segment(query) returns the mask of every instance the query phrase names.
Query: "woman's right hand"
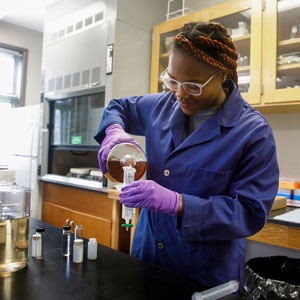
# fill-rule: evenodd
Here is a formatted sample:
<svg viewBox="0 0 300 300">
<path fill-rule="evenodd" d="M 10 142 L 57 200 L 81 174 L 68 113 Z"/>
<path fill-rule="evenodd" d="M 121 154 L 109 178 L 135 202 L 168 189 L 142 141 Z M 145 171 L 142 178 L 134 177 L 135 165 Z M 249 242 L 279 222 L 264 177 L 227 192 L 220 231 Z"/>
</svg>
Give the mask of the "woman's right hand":
<svg viewBox="0 0 300 300">
<path fill-rule="evenodd" d="M 101 144 L 101 147 L 98 153 L 98 159 L 99 167 L 104 175 L 110 179 L 112 179 L 107 174 L 106 175 L 107 171 L 106 164 L 108 155 L 111 149 L 115 146 L 120 143 L 130 143 L 135 145 L 141 149 L 141 147 L 130 135 L 126 133 L 121 125 L 117 124 L 114 124 L 108 127 L 107 127 L 105 131 L 106 135 Z"/>
</svg>

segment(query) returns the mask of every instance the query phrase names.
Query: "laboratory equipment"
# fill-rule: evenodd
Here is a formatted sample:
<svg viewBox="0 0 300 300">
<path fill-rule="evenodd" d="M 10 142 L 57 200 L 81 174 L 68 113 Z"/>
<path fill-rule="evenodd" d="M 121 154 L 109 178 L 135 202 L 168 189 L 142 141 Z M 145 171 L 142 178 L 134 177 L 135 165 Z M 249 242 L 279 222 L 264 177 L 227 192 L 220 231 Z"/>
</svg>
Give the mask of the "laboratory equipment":
<svg viewBox="0 0 300 300">
<path fill-rule="evenodd" d="M 62 244 L 63 251 L 62 251 L 63 256 L 70 256 L 71 252 L 71 226 L 67 224 L 63 226 Z"/>
<path fill-rule="evenodd" d="M 36 258 L 37 259 L 42 259 L 42 238 L 40 234 L 38 233 L 34 233 L 32 237 L 32 257 Z"/>
<path fill-rule="evenodd" d="M 221 298 L 238 291 L 239 289 L 239 282 L 235 280 L 232 280 L 228 282 L 202 292 L 195 292 L 192 296 L 192 300 L 213 300 Z"/>
<path fill-rule="evenodd" d="M 38 258 L 41 259 L 45 258 L 44 257 L 45 243 L 45 227 L 37 227 L 36 229 L 36 233 L 40 235 L 41 237 L 41 244 L 40 242 L 41 251 L 40 249 L 41 252 Z"/>
<path fill-rule="evenodd" d="M 297 26 L 292 26 L 291 31 L 290 39 L 294 39 L 298 37 L 298 33 Z"/>
<path fill-rule="evenodd" d="M 12 170 L 0 170 L 0 274 L 9 273 L 14 272 L 23 268 L 27 265 L 28 257 L 29 220 L 30 214 L 30 200 L 31 194 L 30 189 L 19 186 L 15 183 L 16 173 Z"/>
<path fill-rule="evenodd" d="M 97 243 L 96 238 L 90 238 L 88 244 L 88 253 L 87 258 L 90 260 L 96 260 L 97 258 Z"/>
<path fill-rule="evenodd" d="M 107 171 L 112 179 L 119 182 L 123 182 L 124 174 L 123 166 L 129 166 L 133 167 L 136 171 L 135 176 L 135 180 L 139 180 L 144 174 L 146 170 L 147 166 L 147 162 L 146 157 L 143 151 L 139 148 L 133 144 L 129 143 L 120 143 L 111 149 L 108 155 L 106 166 L 107 166 Z"/>
<path fill-rule="evenodd" d="M 81 224 L 75 226 L 74 235 L 74 240 L 79 239 L 83 239 L 83 229 Z"/>
<path fill-rule="evenodd" d="M 123 182 L 123 186 L 124 186 L 133 182 L 140 179 L 144 174 L 146 170 L 147 166 L 147 162 L 146 157 L 143 151 L 135 145 L 130 143 L 120 143 L 111 149 L 108 155 L 107 162 L 107 170 L 111 178 L 119 182 Z M 125 227 L 128 231 L 128 227 L 132 227 L 130 221 L 133 217 L 134 212 L 134 208 L 130 208 L 123 205 L 122 208 L 122 217 L 126 222 L 120 226 Z"/>
<path fill-rule="evenodd" d="M 122 208 L 122 217 L 125 221 L 125 224 L 122 224 L 123 227 L 126 227 L 127 232 L 128 231 L 128 227 L 132 227 L 132 224 L 130 224 L 130 220 L 132 220 L 134 213 L 134 208 L 128 207 L 126 207 L 123 203 Z M 129 166 L 124 166 L 123 168 L 124 172 L 124 176 L 123 185 L 125 186 L 133 182 L 134 182 L 135 174 L 136 170 L 133 167 Z"/>
<path fill-rule="evenodd" d="M 79 263 L 83 262 L 83 240 L 81 239 L 76 239 L 74 240 L 73 251 L 73 262 L 75 263 Z"/>
</svg>

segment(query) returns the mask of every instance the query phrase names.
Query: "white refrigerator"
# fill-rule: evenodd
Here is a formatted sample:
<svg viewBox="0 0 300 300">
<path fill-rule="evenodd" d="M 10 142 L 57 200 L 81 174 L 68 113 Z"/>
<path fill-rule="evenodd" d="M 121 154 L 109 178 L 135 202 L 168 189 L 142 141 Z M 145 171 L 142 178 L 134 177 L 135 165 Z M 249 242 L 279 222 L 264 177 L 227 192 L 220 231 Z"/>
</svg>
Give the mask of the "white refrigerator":
<svg viewBox="0 0 300 300">
<path fill-rule="evenodd" d="M 9 141 L 10 155 L 8 163 L 9 168 L 16 170 L 16 184 L 27 187 L 31 189 L 31 216 L 41 219 L 42 203 L 40 198 L 38 176 L 38 160 L 39 138 L 39 127 L 41 111 L 41 105 L 40 104 L 11 109 L 9 114 L 10 134 Z"/>
</svg>

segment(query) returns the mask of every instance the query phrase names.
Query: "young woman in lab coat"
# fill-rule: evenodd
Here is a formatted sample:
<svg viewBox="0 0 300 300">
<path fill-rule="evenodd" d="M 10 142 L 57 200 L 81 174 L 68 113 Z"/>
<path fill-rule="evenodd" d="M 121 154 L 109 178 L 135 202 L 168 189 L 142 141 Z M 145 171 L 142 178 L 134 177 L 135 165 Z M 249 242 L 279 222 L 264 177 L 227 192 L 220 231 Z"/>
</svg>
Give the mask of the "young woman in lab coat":
<svg viewBox="0 0 300 300">
<path fill-rule="evenodd" d="M 134 236 L 131 255 L 147 261 L 186 275 L 209 286 L 215 286 L 230 280 L 242 280 L 244 271 L 246 242 L 245 238 L 258 232 L 265 224 L 278 188 L 278 168 L 274 138 L 270 127 L 264 117 L 243 100 L 237 86 L 237 55 L 235 47 L 225 28 L 218 23 L 187 23 L 175 38 L 170 54 L 168 68 L 162 73 L 162 80 L 170 92 L 127 97 L 112 100 L 104 113 L 98 132 L 95 137 L 101 146 L 98 157 L 100 167 L 103 172 L 107 172 L 105 165 L 108 153 L 112 147 L 121 142 L 137 143 L 129 134 L 144 135 L 146 139 L 147 171 L 147 180 L 137 181 L 123 188 L 120 197 L 120 202 L 130 207 L 142 208 Z"/>
</svg>

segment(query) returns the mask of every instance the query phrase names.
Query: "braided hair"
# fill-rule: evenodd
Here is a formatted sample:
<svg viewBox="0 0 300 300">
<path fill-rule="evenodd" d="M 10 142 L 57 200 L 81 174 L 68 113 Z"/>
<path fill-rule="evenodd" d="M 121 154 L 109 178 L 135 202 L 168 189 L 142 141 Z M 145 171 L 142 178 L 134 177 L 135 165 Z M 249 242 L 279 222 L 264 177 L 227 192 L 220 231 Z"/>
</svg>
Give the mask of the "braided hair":
<svg viewBox="0 0 300 300">
<path fill-rule="evenodd" d="M 237 61 L 238 55 L 234 44 L 225 27 L 218 23 L 208 22 L 210 23 L 198 22 L 191 22 L 184 25 L 173 41 L 172 48 L 184 50 L 188 52 L 198 59 L 207 63 L 223 71 L 227 71 L 228 75 L 227 77 L 233 80 L 238 86 L 238 78 L 236 69 L 237 67 Z"/>
</svg>

